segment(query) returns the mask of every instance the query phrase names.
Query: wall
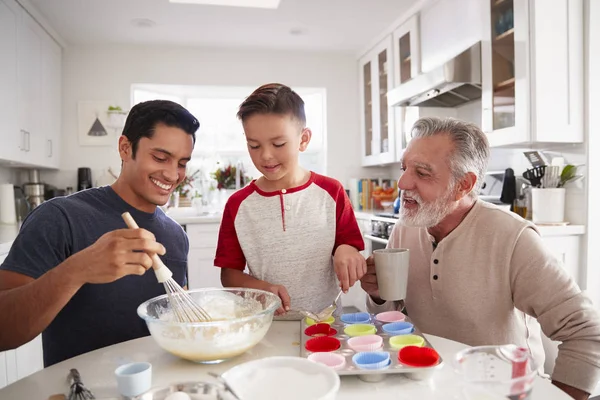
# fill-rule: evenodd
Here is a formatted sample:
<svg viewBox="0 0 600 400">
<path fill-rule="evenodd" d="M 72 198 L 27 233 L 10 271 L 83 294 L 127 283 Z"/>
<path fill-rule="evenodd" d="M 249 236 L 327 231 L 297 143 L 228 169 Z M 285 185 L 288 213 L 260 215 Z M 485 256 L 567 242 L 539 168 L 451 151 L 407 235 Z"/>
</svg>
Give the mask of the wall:
<svg viewBox="0 0 600 400">
<path fill-rule="evenodd" d="M 115 46 L 76 46 L 65 49 L 63 59 L 63 139 L 61 171 L 43 173 L 44 180 L 59 187 L 74 186 L 76 182 L 76 171 L 78 167 L 92 167 L 95 180 L 109 166 L 118 172 L 120 163 L 115 146 L 105 147 L 83 147 L 78 144 L 77 131 L 77 102 L 88 100 L 107 100 L 127 107 L 130 103 L 130 88 L 133 83 L 155 83 L 159 84 L 257 86 L 264 83 L 278 81 L 292 86 L 315 87 L 325 87 L 327 92 L 327 173 L 345 183 L 348 178 L 355 176 L 376 176 L 381 173 L 381 169 L 363 170 L 360 166 L 360 147 L 358 107 L 357 63 L 353 55 L 338 55 L 326 53 L 308 53 L 272 51 L 225 50 L 175 47 Z M 358 157 L 347 157 L 353 153 Z"/>
<path fill-rule="evenodd" d="M 588 290 L 596 306 L 600 308 L 600 253 L 596 250 L 600 241 L 600 199 L 600 160 L 598 156 L 600 152 L 600 139 L 597 135 L 600 131 L 600 117 L 597 111 L 600 107 L 600 50 L 600 3 L 596 0 L 585 0 L 586 36 L 587 40 L 585 48 L 586 62 L 585 74 L 586 78 L 586 139 L 588 146 L 587 156 L 588 176 L 587 185 L 588 189 L 587 218 L 587 274 L 586 278 Z"/>
</svg>

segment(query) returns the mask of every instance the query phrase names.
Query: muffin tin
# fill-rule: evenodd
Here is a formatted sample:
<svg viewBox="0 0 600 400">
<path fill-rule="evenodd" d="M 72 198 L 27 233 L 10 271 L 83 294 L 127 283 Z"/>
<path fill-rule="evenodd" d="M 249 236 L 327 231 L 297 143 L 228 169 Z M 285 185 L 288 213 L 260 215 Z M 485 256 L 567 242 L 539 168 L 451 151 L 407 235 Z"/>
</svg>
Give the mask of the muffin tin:
<svg viewBox="0 0 600 400">
<path fill-rule="evenodd" d="M 413 324 L 407 316 L 403 321 L 391 322 L 384 322 L 377 320 L 376 315 L 368 314 L 369 319 L 365 321 L 365 312 L 356 315 L 345 314 L 327 324 L 314 324 L 314 321 L 303 319 L 301 323 L 301 356 L 328 365 L 336 371 L 340 376 L 353 375 L 364 381 L 371 382 L 378 382 L 384 379 L 388 374 L 403 374 L 412 379 L 421 380 L 430 378 L 434 372 L 443 366 L 443 360 L 423 335 L 416 326 L 412 331 L 409 326 Z M 395 348 L 393 344 L 401 345 L 405 342 L 418 345 Z M 353 349 L 351 345 L 359 344 L 358 351 Z M 382 346 L 375 348 L 379 340 L 383 341 Z M 428 366 L 416 366 L 425 361 Z M 404 360 L 399 362 L 399 351 Z M 375 328 L 369 329 L 365 326 L 369 325 Z M 368 346 L 369 343 L 375 343 L 375 346 Z M 391 334 L 387 332 L 396 332 L 400 334 Z M 392 337 L 398 337 L 390 343 Z M 337 346 L 336 340 L 340 342 Z M 401 340 L 405 338 L 410 340 Z"/>
</svg>

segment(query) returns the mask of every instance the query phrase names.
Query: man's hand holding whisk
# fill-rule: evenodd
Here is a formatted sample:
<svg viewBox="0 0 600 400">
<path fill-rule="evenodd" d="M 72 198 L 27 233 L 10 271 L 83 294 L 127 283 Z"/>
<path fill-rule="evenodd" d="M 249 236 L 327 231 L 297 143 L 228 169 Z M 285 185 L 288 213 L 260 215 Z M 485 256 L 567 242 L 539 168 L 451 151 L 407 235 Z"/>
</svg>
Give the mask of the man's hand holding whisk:
<svg viewBox="0 0 600 400">
<path fill-rule="evenodd" d="M 164 255 L 166 251 L 163 245 L 157 242 L 154 235 L 149 231 L 142 229 L 120 229 L 104 234 L 94 244 L 70 257 L 65 261 L 66 267 L 70 269 L 70 276 L 74 285 L 82 285 L 86 283 L 109 283 L 128 275 L 142 275 L 151 267 L 153 263 L 150 255 L 154 253 Z"/>
</svg>

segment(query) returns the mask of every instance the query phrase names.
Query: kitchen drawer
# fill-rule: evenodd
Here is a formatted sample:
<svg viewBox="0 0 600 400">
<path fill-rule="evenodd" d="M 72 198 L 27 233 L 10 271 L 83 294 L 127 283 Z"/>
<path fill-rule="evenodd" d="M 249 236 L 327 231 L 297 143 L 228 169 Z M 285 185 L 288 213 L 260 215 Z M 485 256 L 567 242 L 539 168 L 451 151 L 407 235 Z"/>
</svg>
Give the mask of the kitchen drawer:
<svg viewBox="0 0 600 400">
<path fill-rule="evenodd" d="M 218 236 L 219 228 L 220 224 L 190 224 L 186 226 L 186 229 L 190 245 L 190 249 L 197 249 L 216 248 Z"/>
</svg>

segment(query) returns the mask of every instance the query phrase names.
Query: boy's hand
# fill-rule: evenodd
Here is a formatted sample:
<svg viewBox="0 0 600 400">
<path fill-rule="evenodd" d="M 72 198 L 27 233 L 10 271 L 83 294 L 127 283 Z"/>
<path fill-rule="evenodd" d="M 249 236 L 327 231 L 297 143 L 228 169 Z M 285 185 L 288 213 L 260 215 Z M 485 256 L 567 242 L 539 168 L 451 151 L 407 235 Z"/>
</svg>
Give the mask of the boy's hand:
<svg viewBox="0 0 600 400">
<path fill-rule="evenodd" d="M 334 269 L 343 291 L 345 293 L 359 280 L 360 280 L 367 271 L 366 259 L 361 255 L 357 249 L 348 245 L 340 245 L 336 250 L 334 256 Z"/>
<path fill-rule="evenodd" d="M 270 292 L 279 296 L 282 302 L 282 306 L 276 310 L 275 315 L 281 315 L 285 313 L 290 310 L 290 306 L 291 302 L 290 297 L 286 288 L 282 285 L 275 285 L 268 282 L 264 282 L 265 286 L 260 289 Z"/>
</svg>

